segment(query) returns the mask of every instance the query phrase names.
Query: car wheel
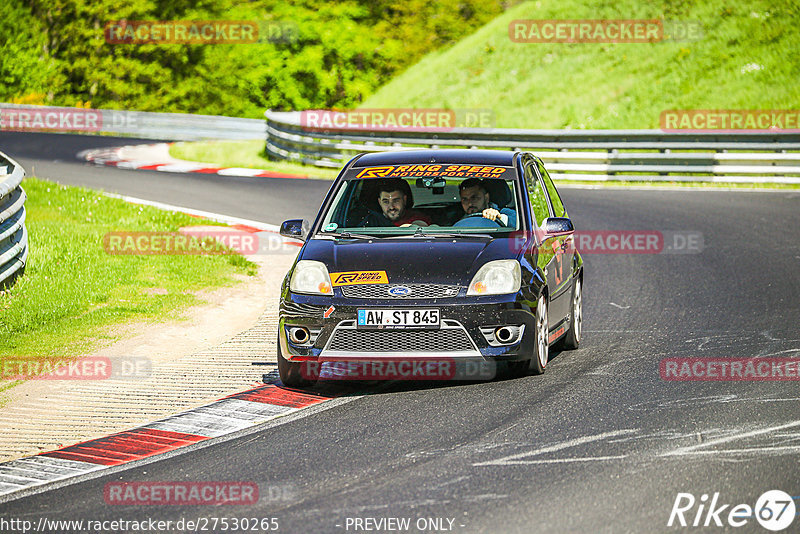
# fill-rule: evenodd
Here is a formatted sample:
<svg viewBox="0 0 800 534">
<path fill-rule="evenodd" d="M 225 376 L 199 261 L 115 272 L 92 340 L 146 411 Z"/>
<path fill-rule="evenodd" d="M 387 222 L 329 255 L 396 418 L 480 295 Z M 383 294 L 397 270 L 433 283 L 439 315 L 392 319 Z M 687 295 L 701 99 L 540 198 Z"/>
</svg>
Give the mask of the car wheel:
<svg viewBox="0 0 800 534">
<path fill-rule="evenodd" d="M 580 278 L 575 278 L 574 287 L 570 313 L 571 317 L 568 330 L 560 344 L 560 348 L 567 350 L 578 349 L 581 337 L 582 321 L 582 283 Z"/>
<path fill-rule="evenodd" d="M 284 386 L 299 388 L 312 386 L 315 382 L 307 379 L 303 377 L 301 367 L 303 362 L 290 362 L 282 356 L 280 345 L 280 341 L 277 342 L 277 357 L 279 376 Z"/>
<path fill-rule="evenodd" d="M 537 303 L 536 318 L 536 345 L 534 357 L 530 360 L 530 370 L 535 374 L 543 374 L 549 358 L 549 336 L 548 305 L 545 295 L 541 295 Z"/>
</svg>

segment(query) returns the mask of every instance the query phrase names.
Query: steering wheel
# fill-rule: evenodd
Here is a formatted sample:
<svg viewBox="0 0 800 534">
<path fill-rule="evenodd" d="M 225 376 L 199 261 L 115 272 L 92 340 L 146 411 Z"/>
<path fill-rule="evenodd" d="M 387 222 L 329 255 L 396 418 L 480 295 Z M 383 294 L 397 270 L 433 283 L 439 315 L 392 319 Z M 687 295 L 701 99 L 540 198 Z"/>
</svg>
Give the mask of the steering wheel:
<svg viewBox="0 0 800 534">
<path fill-rule="evenodd" d="M 452 227 L 469 227 L 478 228 L 482 227 L 486 228 L 503 227 L 500 223 L 483 217 L 482 212 L 469 214 L 453 224 Z"/>
</svg>

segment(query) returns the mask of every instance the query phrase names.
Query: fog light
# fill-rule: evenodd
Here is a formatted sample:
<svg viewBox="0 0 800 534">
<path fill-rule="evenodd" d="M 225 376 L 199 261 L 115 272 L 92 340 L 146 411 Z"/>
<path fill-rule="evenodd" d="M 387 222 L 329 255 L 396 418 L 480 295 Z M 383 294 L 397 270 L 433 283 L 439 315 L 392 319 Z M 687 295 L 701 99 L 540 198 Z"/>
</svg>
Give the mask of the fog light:
<svg viewBox="0 0 800 534">
<path fill-rule="evenodd" d="M 509 325 L 491 326 L 487 325 L 478 327 L 481 333 L 489 345 L 493 347 L 506 346 L 515 344 L 521 341 L 524 331 L 526 325 Z"/>
<path fill-rule="evenodd" d="M 288 334 L 289 340 L 293 343 L 298 345 L 302 345 L 308 342 L 310 338 L 310 334 L 308 330 L 304 327 L 288 327 Z"/>
<path fill-rule="evenodd" d="M 501 326 L 496 329 L 494 333 L 495 333 L 495 337 L 499 342 L 503 343 L 507 343 L 513 339 L 514 334 L 511 329 L 505 326 Z"/>
</svg>

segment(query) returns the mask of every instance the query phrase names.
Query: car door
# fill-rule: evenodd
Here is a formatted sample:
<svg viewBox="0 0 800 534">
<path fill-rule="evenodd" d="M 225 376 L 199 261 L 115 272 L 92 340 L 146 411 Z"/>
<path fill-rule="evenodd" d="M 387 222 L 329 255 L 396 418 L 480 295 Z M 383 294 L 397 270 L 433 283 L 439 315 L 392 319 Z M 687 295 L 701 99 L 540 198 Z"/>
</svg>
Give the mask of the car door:
<svg viewBox="0 0 800 534">
<path fill-rule="evenodd" d="M 574 250 L 574 235 L 565 235 L 553 239 L 552 244 L 554 255 L 553 268 L 548 276 L 552 275 L 555 289 L 551 293 L 551 319 L 554 325 L 569 314 L 571 298 L 571 279 Z M 549 174 L 540 160 L 535 159 L 536 168 L 545 188 L 549 202 L 551 216 L 558 217 L 569 217 Z"/>
<path fill-rule="evenodd" d="M 556 281 L 556 253 L 559 246 L 555 237 L 548 237 L 544 235 L 540 228 L 543 221 L 551 215 L 549 203 L 541 180 L 536 170 L 536 164 L 534 160 L 529 158 L 524 162 L 523 167 L 529 201 L 532 212 L 532 223 L 535 229 L 536 239 L 538 246 L 536 250 L 536 264 L 544 274 L 547 283 L 548 293 L 551 297 L 551 305 L 549 313 L 551 327 L 557 323 L 561 316 L 553 313 L 552 297 L 558 288 Z"/>
</svg>

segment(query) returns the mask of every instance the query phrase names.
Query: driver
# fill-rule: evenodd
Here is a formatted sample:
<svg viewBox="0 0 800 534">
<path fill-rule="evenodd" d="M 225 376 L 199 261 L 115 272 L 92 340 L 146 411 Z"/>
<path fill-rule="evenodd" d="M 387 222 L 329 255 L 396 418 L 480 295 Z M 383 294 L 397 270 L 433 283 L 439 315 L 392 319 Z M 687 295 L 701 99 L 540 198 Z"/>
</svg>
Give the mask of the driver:
<svg viewBox="0 0 800 534">
<path fill-rule="evenodd" d="M 469 178 L 459 184 L 460 197 L 462 207 L 465 213 L 461 220 L 473 215 L 481 214 L 483 218 L 496 222 L 500 226 L 505 227 L 516 228 L 516 211 L 509 208 L 498 209 L 497 205 L 490 202 L 490 196 L 482 180 L 478 178 Z"/>
<path fill-rule="evenodd" d="M 395 226 L 408 226 L 412 224 L 420 226 L 427 226 L 432 223 L 432 219 L 427 215 L 419 211 L 411 209 L 407 209 L 408 200 L 409 196 L 406 191 L 409 187 L 407 182 L 399 178 L 384 180 L 378 187 L 378 202 L 384 216 Z"/>
</svg>

